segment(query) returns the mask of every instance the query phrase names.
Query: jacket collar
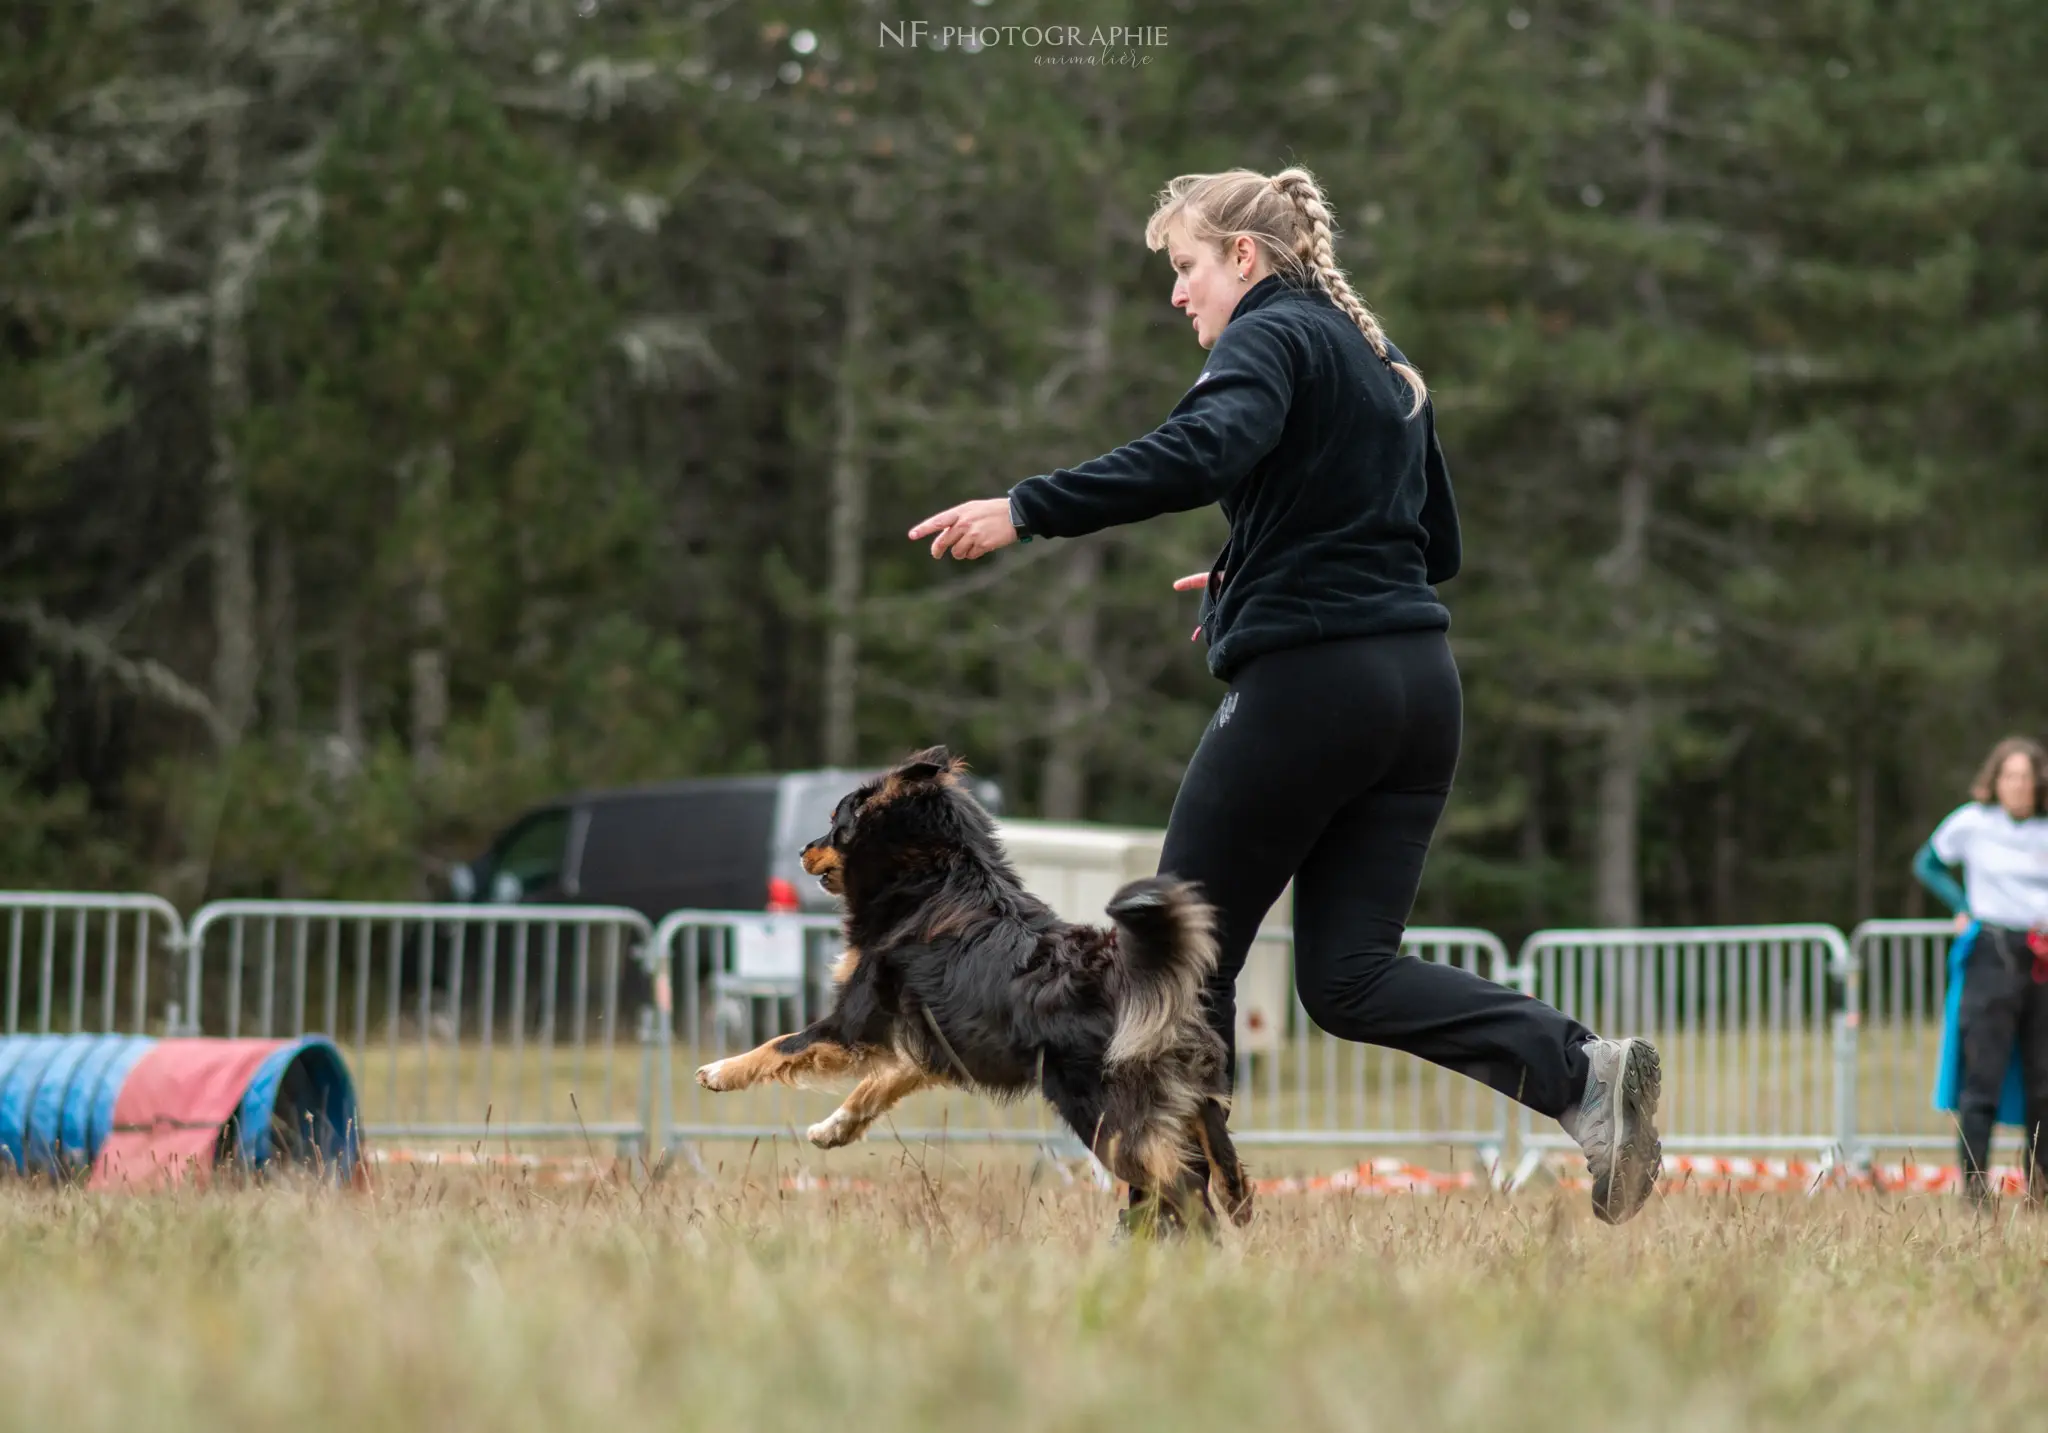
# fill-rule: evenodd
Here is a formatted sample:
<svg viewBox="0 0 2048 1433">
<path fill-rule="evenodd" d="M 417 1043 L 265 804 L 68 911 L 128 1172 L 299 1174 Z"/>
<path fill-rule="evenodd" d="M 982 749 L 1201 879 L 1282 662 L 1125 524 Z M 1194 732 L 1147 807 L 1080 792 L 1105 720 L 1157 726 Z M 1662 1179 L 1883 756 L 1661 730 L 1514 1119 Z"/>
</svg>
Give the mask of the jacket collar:
<svg viewBox="0 0 2048 1433">
<path fill-rule="evenodd" d="M 1334 302 L 1324 290 L 1311 279 L 1304 282 L 1289 279 L 1279 274 L 1271 274 L 1250 287 L 1240 299 L 1232 315 L 1233 320 L 1257 309 L 1279 302 L 1301 302 L 1335 308 Z M 1386 353 L 1378 355 L 1383 365 L 1408 361 L 1389 341 Z"/>
<path fill-rule="evenodd" d="M 1311 280 L 1304 282 L 1295 281 L 1276 273 L 1267 276 L 1249 287 L 1239 300 L 1232 314 L 1233 319 L 1275 302 L 1292 299 L 1327 304 L 1331 302 L 1326 293 Z"/>
</svg>

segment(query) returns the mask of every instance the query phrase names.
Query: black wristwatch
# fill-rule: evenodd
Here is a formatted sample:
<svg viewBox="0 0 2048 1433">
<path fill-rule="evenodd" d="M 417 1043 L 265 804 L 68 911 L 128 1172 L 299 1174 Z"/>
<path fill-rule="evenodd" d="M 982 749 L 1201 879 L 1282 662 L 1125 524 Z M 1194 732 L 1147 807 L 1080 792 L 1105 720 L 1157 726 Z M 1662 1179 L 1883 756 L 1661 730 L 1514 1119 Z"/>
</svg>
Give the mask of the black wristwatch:
<svg viewBox="0 0 2048 1433">
<path fill-rule="evenodd" d="M 1020 517 L 1014 503 L 1014 495 L 1008 495 L 1008 511 L 1018 542 L 1025 543 L 1033 540 L 1034 535 Z"/>
</svg>

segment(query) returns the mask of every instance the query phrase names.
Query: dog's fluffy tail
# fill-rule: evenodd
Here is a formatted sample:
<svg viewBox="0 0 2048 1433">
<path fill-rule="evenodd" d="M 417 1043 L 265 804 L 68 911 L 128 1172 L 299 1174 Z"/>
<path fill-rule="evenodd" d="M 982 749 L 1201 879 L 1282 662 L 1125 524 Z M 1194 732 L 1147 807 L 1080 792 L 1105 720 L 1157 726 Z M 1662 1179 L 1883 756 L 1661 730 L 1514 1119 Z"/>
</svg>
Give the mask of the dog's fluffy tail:
<svg viewBox="0 0 2048 1433">
<path fill-rule="evenodd" d="M 1120 889 L 1105 909 L 1118 929 L 1119 965 L 1127 982 L 1106 1059 L 1110 1066 L 1154 1058 L 1166 1052 L 1189 1021 L 1201 1021 L 1201 991 L 1218 964 L 1214 915 L 1193 884 L 1164 877 L 1137 880 Z"/>
</svg>

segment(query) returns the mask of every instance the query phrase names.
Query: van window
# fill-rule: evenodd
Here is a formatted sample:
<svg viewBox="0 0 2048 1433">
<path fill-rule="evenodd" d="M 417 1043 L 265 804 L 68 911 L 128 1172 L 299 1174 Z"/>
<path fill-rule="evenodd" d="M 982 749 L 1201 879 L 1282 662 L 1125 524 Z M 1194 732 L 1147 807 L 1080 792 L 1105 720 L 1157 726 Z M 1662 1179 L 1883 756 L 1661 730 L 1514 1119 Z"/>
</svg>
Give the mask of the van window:
<svg viewBox="0 0 2048 1433">
<path fill-rule="evenodd" d="M 791 843 L 800 852 L 802 844 L 829 834 L 832 826 L 832 816 L 840 800 L 860 784 L 859 780 L 843 783 L 835 781 L 811 780 L 797 784 L 792 796 L 794 839 Z"/>
<path fill-rule="evenodd" d="M 570 813 L 565 807 L 539 812 L 513 829 L 494 854 L 489 879 L 494 881 L 500 876 L 508 875 L 518 879 L 523 891 L 530 893 L 555 886 L 560 882 L 570 822 Z"/>
<path fill-rule="evenodd" d="M 758 910 L 765 904 L 774 797 L 772 784 L 657 794 L 594 803 L 584 846 L 581 883 L 586 898 L 632 902 L 643 893 L 670 908 Z"/>
<path fill-rule="evenodd" d="M 790 883 L 803 910 L 821 913 L 836 908 L 837 899 L 823 891 L 801 867 L 801 850 L 807 842 L 829 834 L 833 809 L 844 796 L 882 772 L 828 770 L 818 772 L 794 773 L 784 778 L 784 812 L 772 855 L 772 873 Z"/>
</svg>

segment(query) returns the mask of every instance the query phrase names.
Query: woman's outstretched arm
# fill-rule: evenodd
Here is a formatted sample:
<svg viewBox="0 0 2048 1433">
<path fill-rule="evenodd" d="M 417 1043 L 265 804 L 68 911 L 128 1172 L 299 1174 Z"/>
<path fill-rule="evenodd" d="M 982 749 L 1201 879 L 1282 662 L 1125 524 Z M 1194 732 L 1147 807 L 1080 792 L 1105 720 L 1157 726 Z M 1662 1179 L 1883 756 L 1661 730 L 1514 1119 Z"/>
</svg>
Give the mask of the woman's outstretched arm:
<svg viewBox="0 0 2048 1433">
<path fill-rule="evenodd" d="M 1295 361 L 1292 340 L 1281 326 L 1252 316 L 1229 325 L 1215 344 L 1208 366 L 1168 417 L 1154 432 L 1084 464 L 1023 480 L 1009 491 L 1012 508 L 1030 534 L 1072 538 L 1165 513 L 1200 508 L 1220 499 L 1278 443 L 1294 391 Z"/>
</svg>

